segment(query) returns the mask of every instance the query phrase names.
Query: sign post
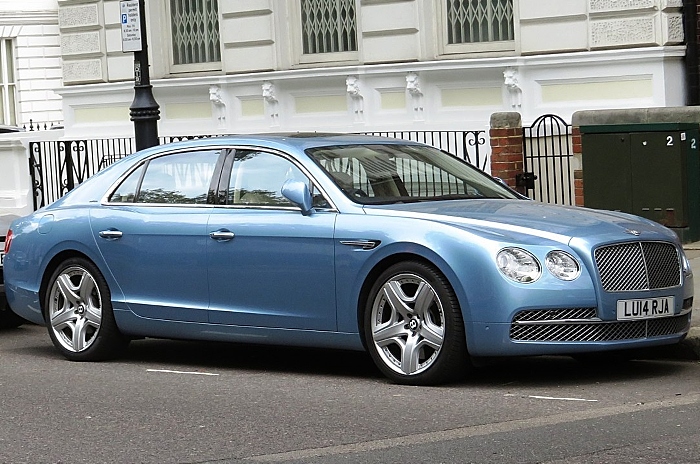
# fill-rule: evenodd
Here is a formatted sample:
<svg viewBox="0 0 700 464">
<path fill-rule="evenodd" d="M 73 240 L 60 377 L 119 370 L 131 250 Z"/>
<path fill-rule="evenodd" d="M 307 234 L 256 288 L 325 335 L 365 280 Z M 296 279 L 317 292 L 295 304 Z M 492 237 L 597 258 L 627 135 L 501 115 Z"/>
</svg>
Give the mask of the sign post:
<svg viewBox="0 0 700 464">
<path fill-rule="evenodd" d="M 138 150 L 158 145 L 158 131 L 157 122 L 160 118 L 159 106 L 154 98 L 150 82 L 145 15 L 145 0 L 120 0 L 122 47 L 122 52 L 134 52 L 134 86 L 135 92 L 134 99 L 130 107 L 131 120 L 134 121 L 136 148 Z"/>
</svg>

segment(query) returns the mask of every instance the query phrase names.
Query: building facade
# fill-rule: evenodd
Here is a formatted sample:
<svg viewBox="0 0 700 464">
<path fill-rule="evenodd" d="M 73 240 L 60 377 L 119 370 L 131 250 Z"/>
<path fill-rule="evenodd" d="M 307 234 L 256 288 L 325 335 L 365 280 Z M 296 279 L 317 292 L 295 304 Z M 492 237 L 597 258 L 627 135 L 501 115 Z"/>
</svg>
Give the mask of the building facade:
<svg viewBox="0 0 700 464">
<path fill-rule="evenodd" d="M 63 121 L 61 97 L 55 91 L 62 86 L 62 74 L 60 40 L 58 21 L 58 6 L 55 0 L 0 0 L 0 125 L 28 127 L 32 124 L 46 124 L 59 123 Z"/>
<path fill-rule="evenodd" d="M 489 116 L 496 111 L 520 111 L 525 125 L 544 113 L 555 113 L 569 121 L 574 111 L 588 109 L 681 106 L 686 102 L 682 0 L 394 0 L 145 0 L 151 76 L 155 97 L 160 106 L 160 135 L 178 135 L 278 131 L 338 131 L 342 132 L 488 129 Z M 120 4 L 119 0 L 58 0 L 63 86 L 58 92 L 62 97 L 67 137 L 134 135 L 128 111 L 133 98 L 133 54 L 122 52 Z"/>
</svg>

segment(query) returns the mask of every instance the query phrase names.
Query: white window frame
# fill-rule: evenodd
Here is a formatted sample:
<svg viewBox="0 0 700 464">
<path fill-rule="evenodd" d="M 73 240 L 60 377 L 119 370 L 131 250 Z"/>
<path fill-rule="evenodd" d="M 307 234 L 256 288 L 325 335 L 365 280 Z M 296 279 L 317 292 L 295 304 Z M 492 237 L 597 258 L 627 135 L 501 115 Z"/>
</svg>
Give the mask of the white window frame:
<svg viewBox="0 0 700 464">
<path fill-rule="evenodd" d="M 2 106 L 2 118 L 0 124 L 15 126 L 17 122 L 18 93 L 17 88 L 17 77 L 16 54 L 15 40 L 13 38 L 3 37 L 0 40 L 0 65 L 1 79 L 0 86 L 2 90 L 1 102 Z M 8 47 L 12 56 L 8 56 Z M 10 82 L 10 73 L 13 79 Z"/>
<path fill-rule="evenodd" d="M 301 65 L 308 64 L 341 63 L 355 63 L 359 62 L 360 53 L 362 45 L 361 14 L 361 0 L 355 0 L 356 28 L 357 51 L 305 54 L 303 51 L 303 28 L 301 22 L 301 0 L 295 0 L 292 2 L 292 11 L 290 16 L 292 23 L 290 28 L 293 35 L 293 48 L 296 58 L 296 63 Z"/>
<path fill-rule="evenodd" d="M 172 26 L 172 15 L 171 4 L 172 0 L 165 0 L 164 17 L 164 26 L 167 46 L 168 68 L 170 74 L 180 74 L 198 72 L 202 72 L 221 71 L 223 64 L 223 48 L 221 38 L 221 28 L 222 20 L 220 0 L 212 0 L 217 2 L 219 30 L 219 61 L 201 63 L 181 64 L 175 64 L 174 47 L 175 43 Z"/>
<path fill-rule="evenodd" d="M 501 54 L 513 54 L 517 49 L 519 38 L 519 29 L 518 0 L 513 0 L 513 25 L 514 39 L 506 41 L 482 42 L 452 44 L 448 43 L 448 31 L 449 23 L 447 15 L 447 0 L 434 0 L 438 25 L 438 30 L 440 49 L 440 55 L 469 54 L 494 53 Z"/>
</svg>

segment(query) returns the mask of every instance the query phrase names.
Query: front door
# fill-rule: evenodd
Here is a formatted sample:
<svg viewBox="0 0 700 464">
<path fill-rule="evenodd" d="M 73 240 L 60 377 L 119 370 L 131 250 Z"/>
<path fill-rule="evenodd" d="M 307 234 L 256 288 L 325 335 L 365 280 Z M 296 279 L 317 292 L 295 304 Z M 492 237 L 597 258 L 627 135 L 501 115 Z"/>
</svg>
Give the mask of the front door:
<svg viewBox="0 0 700 464">
<path fill-rule="evenodd" d="M 238 151 L 232 164 L 226 205 L 215 208 L 210 217 L 208 227 L 210 238 L 208 244 L 210 296 L 210 323 L 263 327 L 336 330 L 335 282 L 333 237 L 336 213 L 330 210 L 318 211 L 306 217 L 281 194 L 280 190 L 286 179 L 309 180 L 290 160 L 280 155 L 259 151 Z"/>
</svg>

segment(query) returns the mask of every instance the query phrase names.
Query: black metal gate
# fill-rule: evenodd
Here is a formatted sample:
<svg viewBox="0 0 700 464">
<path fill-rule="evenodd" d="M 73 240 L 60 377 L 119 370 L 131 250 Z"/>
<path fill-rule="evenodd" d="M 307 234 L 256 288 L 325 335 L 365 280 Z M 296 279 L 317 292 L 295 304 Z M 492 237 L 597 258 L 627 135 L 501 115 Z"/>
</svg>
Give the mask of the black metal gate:
<svg viewBox="0 0 700 464">
<path fill-rule="evenodd" d="M 546 114 L 536 119 L 531 126 L 523 128 L 524 173 L 518 179 L 519 186 L 526 187 L 528 196 L 537 200 L 549 203 L 568 205 L 575 205 L 574 173 L 571 126 L 560 117 L 552 114 Z"/>
<path fill-rule="evenodd" d="M 134 141 L 128 137 L 119 139 L 52 141 L 30 142 L 29 166 L 33 189 L 33 198 L 35 210 L 47 205 L 56 200 L 95 173 L 117 160 L 132 153 L 134 149 Z"/>
</svg>

